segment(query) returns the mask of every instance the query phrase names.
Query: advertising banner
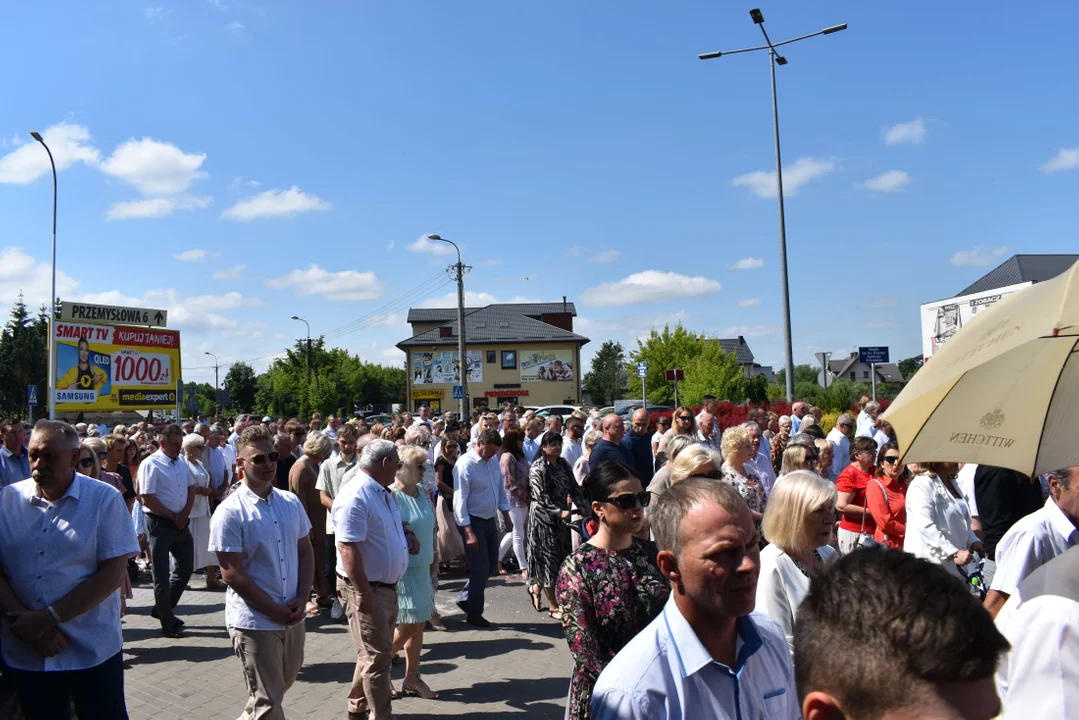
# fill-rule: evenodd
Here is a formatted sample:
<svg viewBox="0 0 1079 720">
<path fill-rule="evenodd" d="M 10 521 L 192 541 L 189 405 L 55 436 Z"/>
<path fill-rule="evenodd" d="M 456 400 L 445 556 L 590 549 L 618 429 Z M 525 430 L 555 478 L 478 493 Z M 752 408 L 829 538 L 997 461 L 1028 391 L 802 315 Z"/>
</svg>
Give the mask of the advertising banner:
<svg viewBox="0 0 1079 720">
<path fill-rule="evenodd" d="M 460 371 L 458 365 L 459 354 L 457 350 L 447 351 L 421 352 L 415 350 L 412 354 L 411 371 L 414 385 L 427 384 L 453 384 L 460 383 Z M 469 382 L 482 382 L 482 355 L 480 351 L 466 350 L 466 362 Z"/>
<path fill-rule="evenodd" d="M 521 382 L 555 381 L 573 381 L 575 376 L 573 364 L 574 351 L 570 349 L 561 350 L 541 351 L 521 354 L 520 363 L 520 376 Z"/>
<path fill-rule="evenodd" d="M 921 305 L 921 326 L 924 359 L 928 360 L 937 350 L 944 343 L 977 314 L 1003 297 L 1032 284 L 1027 282 L 969 295 L 951 298 Z"/>
<path fill-rule="evenodd" d="M 124 326 L 108 326 L 79 323 L 56 322 L 52 340 L 56 359 L 55 398 L 57 412 L 76 412 L 155 409 L 176 409 L 176 380 L 181 377 L 179 332 L 175 331 Z"/>
</svg>

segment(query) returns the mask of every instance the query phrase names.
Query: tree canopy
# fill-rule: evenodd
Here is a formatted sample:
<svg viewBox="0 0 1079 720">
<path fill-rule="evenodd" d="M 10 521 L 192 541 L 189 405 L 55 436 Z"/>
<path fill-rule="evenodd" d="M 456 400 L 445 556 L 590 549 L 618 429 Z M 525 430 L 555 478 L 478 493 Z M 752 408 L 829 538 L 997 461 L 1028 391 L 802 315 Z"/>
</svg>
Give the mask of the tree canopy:
<svg viewBox="0 0 1079 720">
<path fill-rule="evenodd" d="M 590 370 L 583 378 L 584 389 L 590 394 L 593 404 L 603 406 L 623 397 L 626 387 L 626 371 L 624 350 L 620 343 L 608 340 L 604 342 L 592 361 Z"/>
</svg>

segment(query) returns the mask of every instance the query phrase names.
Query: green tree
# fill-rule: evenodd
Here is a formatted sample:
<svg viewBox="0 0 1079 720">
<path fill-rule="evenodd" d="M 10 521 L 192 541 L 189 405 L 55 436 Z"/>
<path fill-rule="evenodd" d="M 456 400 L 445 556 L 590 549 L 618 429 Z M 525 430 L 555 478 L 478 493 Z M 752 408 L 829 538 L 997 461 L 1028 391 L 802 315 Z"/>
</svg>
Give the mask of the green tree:
<svg viewBox="0 0 1079 720">
<path fill-rule="evenodd" d="M 605 341 L 593 359 L 589 372 L 585 374 L 583 381 L 584 388 L 589 392 L 593 404 L 603 406 L 623 397 L 627 386 L 626 379 L 625 354 L 621 344 L 613 341 Z"/>
<path fill-rule="evenodd" d="M 0 415 L 22 417 L 26 415 L 27 385 L 38 385 L 39 399 L 42 406 L 47 405 L 47 346 L 48 332 L 46 324 L 47 313 L 43 308 L 36 319 L 31 316 L 20 294 L 11 312 L 11 316 L 0 332 L 0 368 L 4 368 L 4 372 L 0 372 Z"/>
<path fill-rule="evenodd" d="M 241 361 L 231 365 L 222 385 L 229 395 L 229 409 L 235 412 L 250 412 L 254 409 L 257 386 L 255 371 L 249 364 Z"/>
<path fill-rule="evenodd" d="M 795 366 L 794 371 L 794 376 L 795 386 L 799 383 L 809 383 L 816 384 L 820 369 L 808 364 L 800 364 Z M 773 382 L 781 387 L 785 387 L 785 379 L 786 373 L 785 368 L 781 368 L 775 372 Z"/>
<path fill-rule="evenodd" d="M 666 324 L 662 332 L 652 329 L 648 338 L 643 342 L 638 338 L 638 348 L 631 352 L 627 370 L 630 374 L 627 391 L 628 397 L 641 397 L 641 378 L 636 376 L 635 366 L 638 361 L 648 361 L 647 396 L 649 401 L 658 404 L 674 404 L 674 385 L 665 380 L 663 371 L 671 369 L 684 369 L 685 381 L 679 384 L 679 402 L 684 405 L 698 404 L 704 394 L 714 394 L 720 398 L 728 398 L 732 391 L 737 392 L 736 384 L 744 373 L 731 354 L 723 350 L 716 338 L 691 332 L 679 323 L 673 330 Z"/>
<path fill-rule="evenodd" d="M 903 378 L 907 381 L 911 380 L 924 363 L 924 357 L 920 354 L 900 361 L 898 366 Z"/>
</svg>

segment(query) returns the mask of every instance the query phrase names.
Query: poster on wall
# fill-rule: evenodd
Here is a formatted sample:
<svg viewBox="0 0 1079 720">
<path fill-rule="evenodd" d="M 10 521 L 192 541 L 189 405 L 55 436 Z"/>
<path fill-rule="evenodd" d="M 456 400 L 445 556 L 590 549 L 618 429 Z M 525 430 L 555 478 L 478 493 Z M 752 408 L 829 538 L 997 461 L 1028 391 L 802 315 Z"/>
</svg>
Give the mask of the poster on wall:
<svg viewBox="0 0 1079 720">
<path fill-rule="evenodd" d="M 1006 296 L 1032 284 L 1027 282 L 978 293 L 947 299 L 921 305 L 921 319 L 923 350 L 923 356 L 927 360 L 964 325 L 976 315 Z"/>
<path fill-rule="evenodd" d="M 562 350 L 542 351 L 523 353 L 520 358 L 520 376 L 521 382 L 557 381 L 571 381 L 575 379 L 575 373 L 573 363 L 574 351 L 568 350 Z"/>
<path fill-rule="evenodd" d="M 413 384 L 449 384 L 460 383 L 460 370 L 458 364 L 459 353 L 456 349 L 452 351 L 413 352 L 411 367 Z M 482 355 L 481 351 L 466 350 L 466 369 L 469 382 L 482 382 Z"/>
<path fill-rule="evenodd" d="M 181 376 L 179 332 L 175 331 L 123 326 L 107 326 L 78 323 L 56 322 L 52 340 L 56 359 L 55 398 L 57 411 L 76 412 L 176 408 L 176 382 Z"/>
</svg>

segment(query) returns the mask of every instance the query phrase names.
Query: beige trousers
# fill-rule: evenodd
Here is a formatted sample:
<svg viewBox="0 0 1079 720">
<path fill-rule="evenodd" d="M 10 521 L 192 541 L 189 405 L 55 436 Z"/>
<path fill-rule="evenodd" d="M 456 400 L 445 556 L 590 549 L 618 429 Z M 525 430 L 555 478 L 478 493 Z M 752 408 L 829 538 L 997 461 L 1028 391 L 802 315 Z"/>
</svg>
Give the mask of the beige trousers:
<svg viewBox="0 0 1079 720">
<path fill-rule="evenodd" d="M 338 597 L 348 620 L 349 632 L 356 649 L 357 658 L 352 687 L 348 699 L 348 712 L 362 715 L 368 713 L 373 720 L 389 720 L 393 718 L 391 707 L 391 669 L 393 637 L 397 619 L 398 607 L 396 590 L 382 587 L 373 589 L 374 611 L 370 614 L 359 613 L 357 596 L 354 588 L 339 578 L 337 583 Z"/>
<path fill-rule="evenodd" d="M 266 631 L 229 628 L 234 650 L 242 665 L 249 696 L 241 716 L 242 720 L 284 720 L 283 703 L 285 693 L 293 684 L 303 663 L 305 630 L 303 622 L 281 631 Z"/>
</svg>

